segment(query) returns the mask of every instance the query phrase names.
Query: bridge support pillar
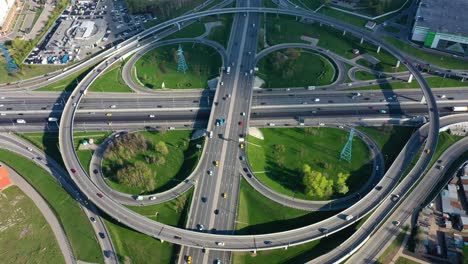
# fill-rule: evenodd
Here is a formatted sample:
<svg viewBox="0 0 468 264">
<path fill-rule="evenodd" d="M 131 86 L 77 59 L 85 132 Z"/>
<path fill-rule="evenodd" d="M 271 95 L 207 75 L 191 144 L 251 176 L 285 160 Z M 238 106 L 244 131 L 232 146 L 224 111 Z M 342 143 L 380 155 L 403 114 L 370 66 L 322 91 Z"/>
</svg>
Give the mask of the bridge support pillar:
<svg viewBox="0 0 468 264">
<path fill-rule="evenodd" d="M 165 241 L 161 239 L 161 243 L 164 243 Z"/>
<path fill-rule="evenodd" d="M 347 31 L 343 31 L 343 36 L 345 36 L 346 32 Z"/>
<path fill-rule="evenodd" d="M 379 53 L 381 48 L 379 45 L 376 52 Z"/>
<path fill-rule="evenodd" d="M 464 76 L 461 80 L 461 82 L 464 82 L 465 80 Z"/>
<path fill-rule="evenodd" d="M 413 78 L 413 74 L 410 74 L 409 78 L 407 82 L 410 83 L 412 82 Z"/>
<path fill-rule="evenodd" d="M 179 31 L 181 28 L 180 24 L 176 22 L 175 24 L 177 25 Z"/>
<path fill-rule="evenodd" d="M 397 60 L 396 66 L 394 67 L 398 68 L 400 65 L 400 60 Z"/>
<path fill-rule="evenodd" d="M 365 39 L 361 38 L 360 43 L 361 44 L 363 44 L 364 40 Z"/>
</svg>

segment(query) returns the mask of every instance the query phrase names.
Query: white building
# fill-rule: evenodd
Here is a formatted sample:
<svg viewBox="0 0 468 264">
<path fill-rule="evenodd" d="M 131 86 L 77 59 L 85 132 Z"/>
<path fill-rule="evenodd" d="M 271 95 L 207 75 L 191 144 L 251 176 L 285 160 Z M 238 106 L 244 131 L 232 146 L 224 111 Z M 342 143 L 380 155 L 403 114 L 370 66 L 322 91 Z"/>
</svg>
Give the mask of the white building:
<svg viewBox="0 0 468 264">
<path fill-rule="evenodd" d="M 10 10 L 13 6 L 15 2 L 15 0 L 0 0 L 0 27 L 3 26 L 4 23 L 8 16 L 8 14 Z"/>
</svg>

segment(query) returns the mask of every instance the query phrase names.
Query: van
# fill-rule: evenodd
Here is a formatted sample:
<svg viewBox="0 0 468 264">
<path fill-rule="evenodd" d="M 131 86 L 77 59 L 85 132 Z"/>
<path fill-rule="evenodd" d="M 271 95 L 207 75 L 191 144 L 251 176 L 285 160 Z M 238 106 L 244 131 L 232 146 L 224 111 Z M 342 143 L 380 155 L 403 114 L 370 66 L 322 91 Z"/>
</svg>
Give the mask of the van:
<svg viewBox="0 0 468 264">
<path fill-rule="evenodd" d="M 209 131 L 209 138 L 212 138 L 213 136 L 213 131 Z"/>
<path fill-rule="evenodd" d="M 143 200 L 143 196 L 136 196 L 135 199 L 137 201 L 142 201 Z"/>
</svg>

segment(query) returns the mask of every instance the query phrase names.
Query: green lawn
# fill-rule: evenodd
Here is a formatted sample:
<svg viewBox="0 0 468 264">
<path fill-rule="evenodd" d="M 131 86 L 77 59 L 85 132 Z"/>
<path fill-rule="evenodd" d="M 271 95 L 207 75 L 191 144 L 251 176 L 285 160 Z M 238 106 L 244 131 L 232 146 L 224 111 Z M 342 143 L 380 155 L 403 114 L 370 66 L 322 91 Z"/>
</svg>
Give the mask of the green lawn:
<svg viewBox="0 0 468 264">
<path fill-rule="evenodd" d="M 84 69 L 76 73 L 71 74 L 70 76 L 66 78 L 52 83 L 48 85 L 42 87 L 36 90 L 37 91 L 57 91 L 55 92 L 62 91 L 70 91 L 74 90 L 78 83 L 93 69 L 95 65 L 92 66 Z"/>
<path fill-rule="evenodd" d="M 56 215 L 64 229 L 67 236 L 70 242 L 75 255 L 79 260 L 89 262 L 96 262 L 103 263 L 103 258 L 98 243 L 91 225 L 86 216 L 73 198 L 57 183 L 55 179 L 44 170 L 28 159 L 7 150 L 0 149 L 0 160 L 13 168 L 29 182 L 43 197 L 48 203 Z"/>
<path fill-rule="evenodd" d="M 378 76 L 377 76 L 372 73 L 371 73 L 364 71 L 356 71 L 355 74 L 355 78 L 359 80 L 371 80 L 378 79 Z"/>
<path fill-rule="evenodd" d="M 392 26 L 386 26 L 384 27 L 385 31 L 392 33 L 399 33 L 400 31 L 400 29 L 396 27 Z"/>
<path fill-rule="evenodd" d="M 357 87 L 349 90 L 368 90 L 399 89 L 407 89 L 420 88 L 420 84 L 413 79 L 412 83 L 403 82 L 381 83 L 383 84 L 365 86 L 361 87 Z M 430 87 L 433 88 L 459 87 L 468 86 L 468 82 L 462 82 L 458 80 L 450 78 L 436 77 L 427 77 L 426 80 Z"/>
<path fill-rule="evenodd" d="M 421 262 L 416 262 L 407 258 L 403 257 L 398 257 L 398 258 L 395 263 L 396 264 L 418 264 Z"/>
<path fill-rule="evenodd" d="M 227 44 L 229 40 L 231 28 L 232 27 L 233 15 L 229 14 L 221 16 L 220 15 L 220 19 L 216 19 L 213 21 L 221 21 L 223 25 L 214 27 L 206 38 L 220 43 L 222 45 L 227 48 Z"/>
<path fill-rule="evenodd" d="M 1 192 L 0 205 L 0 224 L 2 228 L 0 239 L 1 256 L 6 262 L 15 263 L 65 263 L 64 258 L 49 224 L 31 199 L 16 186 L 11 186 Z"/>
<path fill-rule="evenodd" d="M 162 243 L 158 240 L 130 229 L 112 220 L 105 219 L 106 225 L 111 235 L 112 240 L 117 252 L 120 262 L 125 263 L 154 263 L 154 258 L 148 258 L 148 252 L 157 257 L 159 263 L 174 263 L 176 255 L 178 251 L 178 246 L 167 242 Z M 180 227 L 184 227 L 191 201 L 190 202 L 193 192 L 193 188 L 177 198 L 165 203 L 149 206 L 133 207 L 129 205 L 129 208 L 149 218 L 166 224 Z"/>
<path fill-rule="evenodd" d="M 371 166 L 368 149 L 364 142 L 355 137 L 353 141 L 353 157 L 351 163 L 344 161 L 339 161 L 340 153 L 348 138 L 348 133 L 341 129 L 329 128 L 265 128 L 260 129 L 266 139 L 262 140 L 249 136 L 247 152 L 248 159 L 257 178 L 265 185 L 280 193 L 302 199 L 319 199 L 319 197 L 312 197 L 304 194 L 304 186 L 302 182 L 302 168 L 304 164 L 309 164 L 313 170 L 328 174 L 328 178 L 336 181 L 338 172 L 351 173 L 347 183 L 350 193 L 359 189 L 371 174 Z M 275 151 L 275 145 L 284 145 L 284 151 Z M 336 194 L 331 197 L 321 198 L 324 199 L 341 197 Z"/>
<path fill-rule="evenodd" d="M 152 171 L 156 173 L 155 182 L 156 187 L 151 193 L 156 192 L 160 192 L 171 189 L 189 176 L 198 163 L 200 152 L 196 147 L 196 144 L 203 144 L 203 139 L 198 139 L 190 142 L 191 130 L 179 130 L 177 131 L 168 131 L 163 135 L 147 131 L 139 132 L 153 145 L 160 141 L 165 142 L 169 150 L 169 154 L 165 156 L 166 163 L 159 166 L 156 164 L 149 164 Z M 139 194 L 141 190 L 119 184 L 113 181 L 109 178 L 106 178 L 107 182 L 115 189 L 126 193 Z M 110 175 L 115 172 L 115 161 L 103 159 L 103 171 L 104 175 Z M 154 150 L 149 150 L 145 152 L 142 151 L 130 160 L 124 162 L 133 163 L 138 160 L 146 163 L 144 156 L 147 154 L 151 154 Z"/>
<path fill-rule="evenodd" d="M 291 0 L 290 2 L 295 4 L 300 7 L 308 9 L 314 10 L 321 6 L 322 5 L 324 1 L 322 0 L 309 0 L 305 1 L 299 0 Z"/>
<path fill-rule="evenodd" d="M 468 247 L 466 244 L 463 248 L 463 263 L 468 263 Z"/>
<path fill-rule="evenodd" d="M 265 87 L 272 88 L 294 87 L 314 85 L 315 86 L 326 85 L 332 83 L 338 74 L 335 69 L 334 65 L 328 59 L 321 55 L 304 50 L 299 50 L 299 56 L 295 59 L 288 57 L 285 62 L 281 63 L 278 62 L 278 56 L 282 55 L 287 56 L 287 50 L 277 51 L 269 54 L 260 60 L 258 64 L 259 72 L 256 74 L 265 81 Z"/>
<path fill-rule="evenodd" d="M 135 63 L 138 78 L 146 87 L 154 89 L 161 89 L 164 82 L 165 88 L 182 89 L 206 88 L 208 80 L 214 78 L 219 74 L 219 70 L 221 66 L 221 58 L 217 52 L 212 48 L 208 46 L 197 44 L 181 44 L 184 51 L 184 56 L 188 66 L 188 71 L 185 73 L 177 71 L 177 50 L 179 45 L 170 45 L 154 49 L 146 54 Z"/>
<path fill-rule="evenodd" d="M 8 73 L 3 55 L 0 58 L 0 83 L 16 82 L 33 77 L 43 75 L 57 70 L 65 67 L 66 66 L 46 65 L 22 65 L 21 70 L 11 75 Z"/>
<path fill-rule="evenodd" d="M 308 225 L 326 218 L 339 212 L 305 212 L 280 205 L 268 199 L 256 191 L 245 181 L 241 179 L 240 196 L 237 223 L 237 227 L 239 234 L 277 232 Z M 310 242 L 302 245 L 291 247 L 286 250 L 282 249 L 263 251 L 258 251 L 255 256 L 248 252 L 233 252 L 233 264 L 240 264 L 250 263 L 261 264 L 288 263 L 304 263 L 327 252 L 336 247 L 353 234 L 356 229 L 356 224 L 337 233 L 317 241 Z"/>
<path fill-rule="evenodd" d="M 134 92 L 126 84 L 122 77 L 122 64 L 118 64 L 113 65 L 112 68 L 97 78 L 88 89 L 91 92 Z"/>
<path fill-rule="evenodd" d="M 387 170 L 396 158 L 413 133 L 417 129 L 413 127 L 399 126 L 394 126 L 384 125 L 386 126 L 374 127 L 358 127 L 359 130 L 364 133 L 371 137 L 378 145 L 384 157 L 385 161 L 385 169 Z"/>
<path fill-rule="evenodd" d="M 179 38 L 194 38 L 199 36 L 206 32 L 205 31 L 204 23 L 200 22 L 201 21 L 196 21 L 190 25 L 185 27 L 178 31 L 162 39 L 165 40 Z"/>
<path fill-rule="evenodd" d="M 384 37 L 384 40 L 397 48 L 402 51 L 425 61 L 432 64 L 451 69 L 464 69 L 464 70 L 468 69 L 468 61 L 460 59 L 455 58 L 448 55 L 444 55 L 431 53 L 421 50 L 403 42 L 403 41 L 394 38 L 388 37 Z"/>
<path fill-rule="evenodd" d="M 397 60 L 387 52 L 384 49 L 377 53 L 377 47 L 366 42 L 361 45 L 360 43 L 360 39 L 347 34 L 343 37 L 343 32 L 327 26 L 320 26 L 318 23 L 306 24 L 298 22 L 293 18 L 284 16 L 267 15 L 267 41 L 269 45 L 274 45 L 287 42 L 304 42 L 299 38 L 303 35 L 314 38 L 319 39 L 318 46 L 331 51 L 349 59 L 354 58 L 353 49 L 358 49 L 361 54 L 367 53 L 380 61 L 376 66 L 376 69 L 393 72 L 396 70 L 393 68 L 396 64 Z M 396 71 L 401 71 L 406 70 L 406 67 L 400 66 Z"/>
</svg>

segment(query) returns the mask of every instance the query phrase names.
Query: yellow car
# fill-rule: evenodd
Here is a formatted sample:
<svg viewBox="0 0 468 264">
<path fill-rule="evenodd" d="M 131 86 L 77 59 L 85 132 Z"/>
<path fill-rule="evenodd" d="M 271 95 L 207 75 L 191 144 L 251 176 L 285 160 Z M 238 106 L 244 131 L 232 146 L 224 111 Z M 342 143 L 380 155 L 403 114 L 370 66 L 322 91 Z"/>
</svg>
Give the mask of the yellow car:
<svg viewBox="0 0 468 264">
<path fill-rule="evenodd" d="M 192 262 L 192 256 L 189 255 L 187 258 L 187 264 L 191 264 Z"/>
<path fill-rule="evenodd" d="M 219 165 L 219 161 L 215 161 L 215 166 L 218 167 Z"/>
<path fill-rule="evenodd" d="M 108 117 L 112 116 L 112 113 L 106 113 L 107 118 Z"/>
<path fill-rule="evenodd" d="M 228 196 L 227 193 L 223 193 L 222 196 L 225 200 Z"/>
<path fill-rule="evenodd" d="M 239 146 L 242 150 L 244 148 L 244 144 L 242 143 L 240 143 Z"/>
</svg>

